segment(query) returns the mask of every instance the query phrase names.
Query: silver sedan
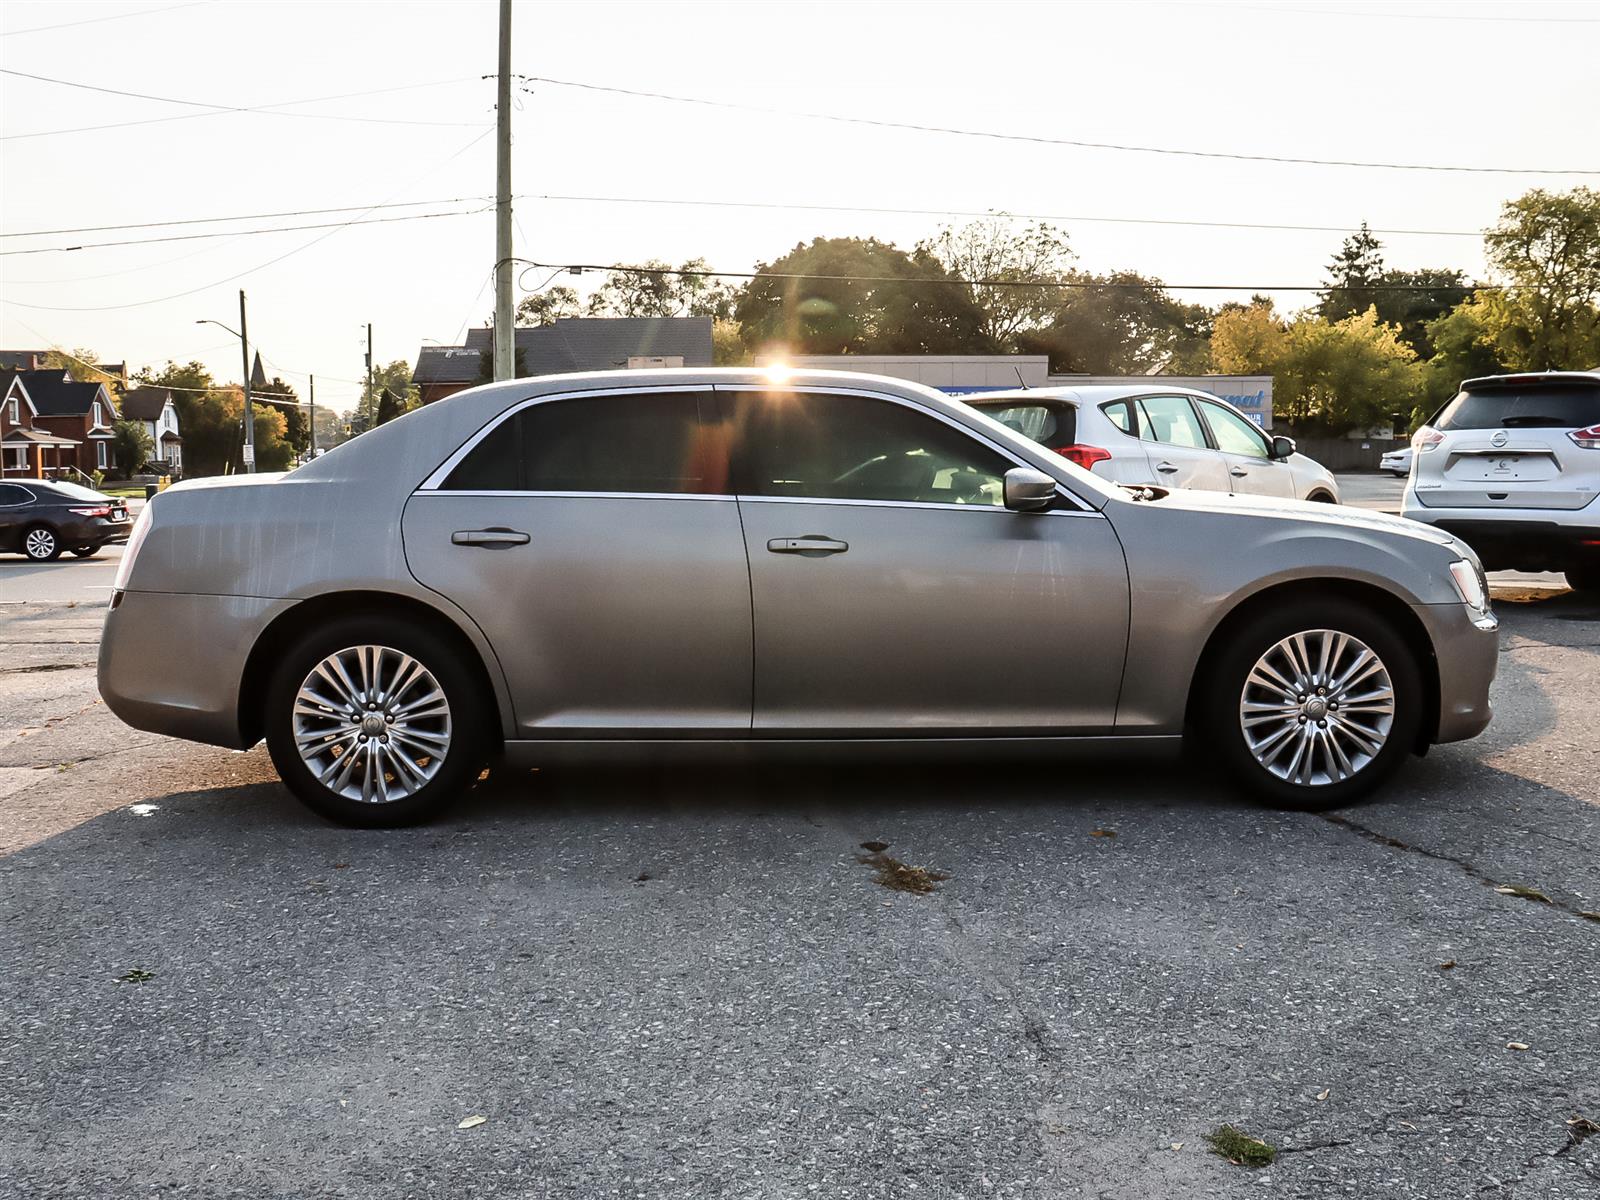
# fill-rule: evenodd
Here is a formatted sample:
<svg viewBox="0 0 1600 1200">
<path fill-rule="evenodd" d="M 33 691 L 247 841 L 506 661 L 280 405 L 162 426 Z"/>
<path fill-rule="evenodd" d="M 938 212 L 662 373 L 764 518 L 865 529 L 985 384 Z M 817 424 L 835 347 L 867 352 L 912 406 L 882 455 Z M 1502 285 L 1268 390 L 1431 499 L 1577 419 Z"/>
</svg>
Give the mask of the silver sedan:
<svg viewBox="0 0 1600 1200">
<path fill-rule="evenodd" d="M 519 765 L 648 754 L 991 751 L 1122 746 L 1139 753 L 1191 741 L 1259 796 L 1298 807 L 1334 806 L 1361 796 L 1428 744 L 1472 737 L 1487 725 L 1498 635 L 1477 558 L 1453 536 L 1423 525 L 1322 504 L 1113 485 L 967 406 L 906 382 L 849 374 L 679 369 L 526 379 L 473 389 L 390 422 L 287 475 L 188 481 L 161 494 L 143 511 L 117 576 L 100 652 L 100 691 L 115 714 L 141 729 L 242 749 L 264 738 L 284 782 L 313 809 L 347 824 L 392 825 L 424 819 L 464 790 L 493 756 Z"/>
</svg>

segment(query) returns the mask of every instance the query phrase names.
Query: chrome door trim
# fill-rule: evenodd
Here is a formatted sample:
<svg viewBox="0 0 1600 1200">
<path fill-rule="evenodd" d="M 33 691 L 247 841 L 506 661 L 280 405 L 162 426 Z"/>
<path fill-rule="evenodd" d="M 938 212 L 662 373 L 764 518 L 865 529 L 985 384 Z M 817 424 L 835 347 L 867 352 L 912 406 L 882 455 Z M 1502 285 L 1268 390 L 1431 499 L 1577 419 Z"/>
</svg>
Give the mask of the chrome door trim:
<svg viewBox="0 0 1600 1200">
<path fill-rule="evenodd" d="M 843 395 L 873 399 L 899 405 L 939 421 L 958 432 L 979 442 L 1010 462 L 1013 466 L 1039 469 L 1037 464 L 1020 460 L 1010 448 L 994 441 L 985 434 L 939 412 L 906 398 L 889 395 L 864 388 L 841 387 L 836 385 L 810 386 L 801 385 L 801 390 L 810 394 Z M 748 385 L 718 384 L 712 389 L 720 394 L 779 393 L 793 392 L 795 388 L 785 385 L 758 383 Z M 905 507 L 928 507 L 940 509 L 982 507 L 1011 512 L 1002 506 L 980 506 L 933 503 L 882 501 L 841 501 L 845 503 L 889 504 Z M 1057 479 L 1057 493 L 1083 510 L 1085 514 L 1101 515 L 1099 511 L 1069 489 L 1068 485 Z M 831 498 L 794 496 L 774 497 L 755 497 L 740 493 L 740 501 L 767 499 L 821 503 L 839 502 Z"/>
<path fill-rule="evenodd" d="M 566 498 L 732 502 L 736 497 L 731 493 L 674 493 L 531 490 L 526 491 L 506 490 L 418 489 L 412 497 L 425 496 L 491 498 Z"/>
<path fill-rule="evenodd" d="M 767 503 L 926 510 L 945 512 L 965 512 L 999 514 L 1014 518 L 1059 516 L 1105 518 L 1099 510 L 1051 509 L 1028 513 L 1020 513 L 1000 505 L 963 504 L 940 502 L 919 502 L 820 497 L 751 495 L 740 493 L 736 498 L 740 504 L 763 504 Z M 735 497 L 715 497 L 719 499 L 727 499 Z"/>
<path fill-rule="evenodd" d="M 443 483 L 453 469 L 486 437 L 522 410 L 537 404 L 574 399 L 627 395 L 702 393 L 714 396 L 714 388 L 707 383 L 677 385 L 659 385 L 607 388 L 591 388 L 531 397 L 513 404 L 496 415 L 459 447 L 419 485 L 413 494 L 441 491 Z M 590 496 L 605 495 L 661 498 L 662 494 L 644 493 L 610 493 L 580 492 L 572 493 L 513 491 L 450 491 L 446 494 L 459 495 L 573 495 Z M 685 494 L 664 494 L 679 499 Z M 724 494 L 716 498 L 730 498 Z"/>
</svg>

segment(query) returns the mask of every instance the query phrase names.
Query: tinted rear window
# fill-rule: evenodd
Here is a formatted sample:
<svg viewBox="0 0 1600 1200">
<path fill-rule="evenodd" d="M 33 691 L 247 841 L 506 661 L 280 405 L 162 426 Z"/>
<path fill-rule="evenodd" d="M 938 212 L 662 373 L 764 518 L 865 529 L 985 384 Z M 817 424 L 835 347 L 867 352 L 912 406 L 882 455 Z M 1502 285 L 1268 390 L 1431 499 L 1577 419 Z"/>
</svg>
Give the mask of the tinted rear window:
<svg viewBox="0 0 1600 1200">
<path fill-rule="evenodd" d="M 976 406 L 988 417 L 1034 441 L 1053 448 L 1071 445 L 1076 442 L 1076 409 L 1069 405 L 1054 405 L 1018 403 L 1005 405 L 993 404 Z"/>
<path fill-rule="evenodd" d="M 1519 385 L 1484 387 L 1463 391 L 1444 407 L 1431 424 L 1439 430 L 1455 430 L 1501 428 L 1581 428 L 1600 423 L 1600 384 L 1561 383 L 1545 385 Z"/>
</svg>

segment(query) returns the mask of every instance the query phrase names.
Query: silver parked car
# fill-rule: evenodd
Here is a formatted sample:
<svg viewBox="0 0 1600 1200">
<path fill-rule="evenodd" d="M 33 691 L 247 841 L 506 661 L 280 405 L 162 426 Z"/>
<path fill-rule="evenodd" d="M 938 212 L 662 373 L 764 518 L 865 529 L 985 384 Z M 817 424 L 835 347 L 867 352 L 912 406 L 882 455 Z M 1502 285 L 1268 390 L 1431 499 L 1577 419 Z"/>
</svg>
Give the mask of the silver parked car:
<svg viewBox="0 0 1600 1200">
<path fill-rule="evenodd" d="M 1414 466 L 1402 499 L 1402 515 L 1450 531 L 1472 545 L 1490 569 L 1564 571 L 1573 589 L 1600 597 L 1600 371 L 1505 375 L 1471 379 L 1413 436 Z"/>
<path fill-rule="evenodd" d="M 1476 558 L 1454 537 L 1412 522 L 1328 506 L 1111 485 L 967 406 L 903 381 L 840 373 L 774 374 L 732 368 L 553 376 L 474 388 L 373 430 L 287 475 L 184 482 L 157 496 L 141 516 L 116 580 L 99 658 L 101 695 L 123 720 L 144 729 L 240 749 L 265 738 L 283 781 L 315 810 L 349 824 L 390 825 L 424 818 L 461 791 L 492 755 L 518 765 L 646 752 L 998 749 L 1117 743 L 1145 751 L 1190 737 L 1258 794 L 1293 805 L 1334 806 L 1367 792 L 1414 751 L 1476 734 L 1486 726 L 1498 635 Z"/>
<path fill-rule="evenodd" d="M 1338 503 L 1340 493 L 1331 473 L 1314 460 L 1297 452 L 1292 438 L 1268 435 L 1238 409 L 1207 393 L 1153 383 L 1149 385 L 1092 385 L 1040 388 L 963 396 L 967 403 L 1091 472 L 1115 482 Z"/>
</svg>

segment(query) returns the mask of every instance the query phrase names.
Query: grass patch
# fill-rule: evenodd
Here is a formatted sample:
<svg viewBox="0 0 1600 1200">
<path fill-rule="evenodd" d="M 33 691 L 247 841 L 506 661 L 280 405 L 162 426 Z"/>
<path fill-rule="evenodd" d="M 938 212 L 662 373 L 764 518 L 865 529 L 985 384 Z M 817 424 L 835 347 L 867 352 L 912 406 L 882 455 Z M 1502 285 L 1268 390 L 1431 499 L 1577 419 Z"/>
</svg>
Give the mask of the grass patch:
<svg viewBox="0 0 1600 1200">
<path fill-rule="evenodd" d="M 1253 1168 L 1267 1167 L 1275 1161 L 1277 1151 L 1273 1146 L 1259 1139 L 1253 1138 L 1228 1123 L 1204 1136 L 1214 1153 L 1237 1165 Z"/>
<path fill-rule="evenodd" d="M 107 484 L 102 486 L 98 489 L 102 494 L 125 498 L 143 498 L 145 494 L 144 485 Z"/>
<path fill-rule="evenodd" d="M 948 879 L 949 874 L 924 867 L 906 864 L 879 851 L 866 855 L 858 855 L 856 860 L 875 869 L 875 882 L 888 889 L 916 894 L 927 894 L 937 891 L 937 884 Z"/>
<path fill-rule="evenodd" d="M 133 984 L 144 983 L 156 977 L 154 973 L 140 968 L 136 968 L 119 977 L 116 982 Z"/>
</svg>

